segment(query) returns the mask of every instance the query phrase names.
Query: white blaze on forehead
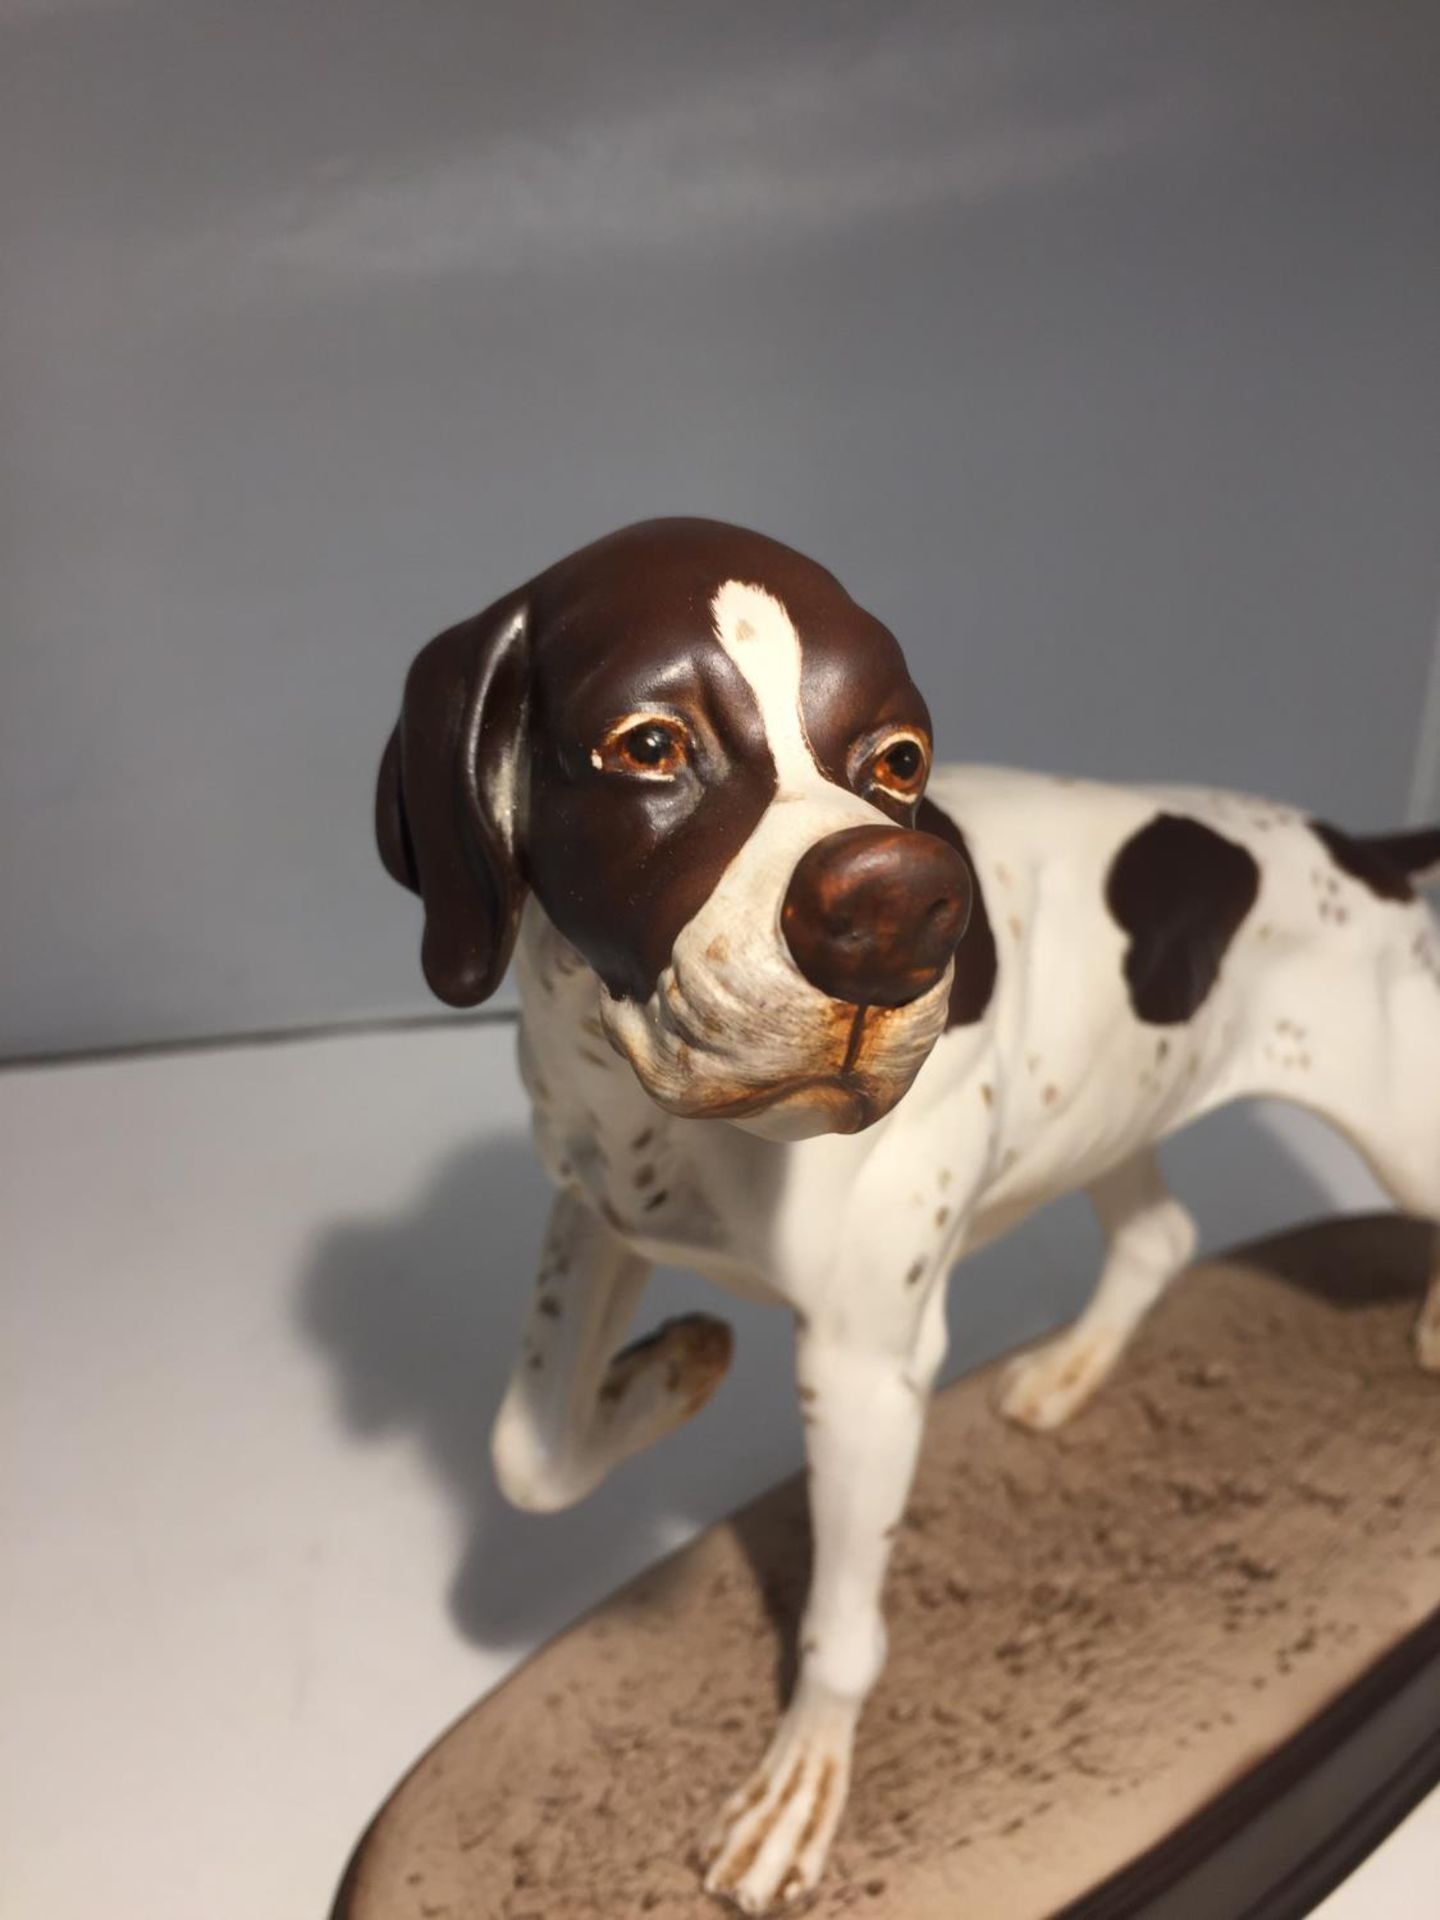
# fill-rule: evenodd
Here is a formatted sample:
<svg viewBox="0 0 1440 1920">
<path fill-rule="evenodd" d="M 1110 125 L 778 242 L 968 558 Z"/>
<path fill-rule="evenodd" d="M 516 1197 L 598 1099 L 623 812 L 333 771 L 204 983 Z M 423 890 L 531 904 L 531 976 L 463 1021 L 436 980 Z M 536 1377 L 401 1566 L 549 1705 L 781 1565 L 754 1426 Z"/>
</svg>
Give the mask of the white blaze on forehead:
<svg viewBox="0 0 1440 1920">
<path fill-rule="evenodd" d="M 812 787 L 819 769 L 805 734 L 801 714 L 801 651 L 799 638 L 782 603 L 760 586 L 729 580 L 716 593 L 711 604 L 717 639 L 755 694 L 775 766 L 779 795 Z"/>
</svg>

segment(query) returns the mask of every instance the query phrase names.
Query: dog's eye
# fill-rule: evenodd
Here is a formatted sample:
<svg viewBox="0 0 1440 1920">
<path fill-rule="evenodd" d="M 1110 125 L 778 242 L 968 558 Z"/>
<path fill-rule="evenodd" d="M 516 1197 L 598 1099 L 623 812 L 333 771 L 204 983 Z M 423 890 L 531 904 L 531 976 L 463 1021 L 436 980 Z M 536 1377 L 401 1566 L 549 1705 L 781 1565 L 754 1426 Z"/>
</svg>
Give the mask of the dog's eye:
<svg viewBox="0 0 1440 1920">
<path fill-rule="evenodd" d="M 866 770 L 866 781 L 892 797 L 907 802 L 917 799 L 923 791 L 929 771 L 929 753 L 926 743 L 918 736 L 907 732 L 890 736 L 871 757 Z"/>
<path fill-rule="evenodd" d="M 670 779 L 681 771 L 688 761 L 688 737 L 681 723 L 664 715 L 630 716 L 610 732 L 601 746 L 592 752 L 592 762 L 601 771 L 626 773 L 652 779 Z"/>
<path fill-rule="evenodd" d="M 631 729 L 619 743 L 625 756 L 635 764 L 651 769 L 663 766 L 675 751 L 675 743 L 667 731 L 657 724 Z"/>
</svg>

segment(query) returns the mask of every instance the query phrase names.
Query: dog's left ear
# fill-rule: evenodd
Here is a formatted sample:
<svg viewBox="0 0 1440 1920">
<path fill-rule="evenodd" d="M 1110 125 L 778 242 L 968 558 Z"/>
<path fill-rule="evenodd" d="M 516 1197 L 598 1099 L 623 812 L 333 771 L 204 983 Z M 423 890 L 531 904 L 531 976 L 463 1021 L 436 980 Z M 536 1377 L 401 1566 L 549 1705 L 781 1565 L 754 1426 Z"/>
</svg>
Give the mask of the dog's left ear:
<svg viewBox="0 0 1440 1920">
<path fill-rule="evenodd" d="M 376 796 L 376 834 L 383 863 L 392 877 L 421 896 L 425 913 L 421 962 L 428 985 L 441 1001 L 461 1008 L 487 999 L 501 982 L 513 950 L 525 889 L 520 867 L 519 831 L 526 696 L 526 609 L 522 595 L 514 595 L 439 636 L 422 649 L 408 673 L 400 717 L 382 756 Z"/>
</svg>

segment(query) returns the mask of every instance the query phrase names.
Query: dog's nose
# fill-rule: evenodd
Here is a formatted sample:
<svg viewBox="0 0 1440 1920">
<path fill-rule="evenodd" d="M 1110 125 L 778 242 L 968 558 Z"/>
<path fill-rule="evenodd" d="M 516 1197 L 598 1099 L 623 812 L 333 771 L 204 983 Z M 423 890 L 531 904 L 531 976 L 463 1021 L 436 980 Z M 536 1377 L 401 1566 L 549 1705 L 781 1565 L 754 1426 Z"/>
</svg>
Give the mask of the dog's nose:
<svg viewBox="0 0 1440 1920">
<path fill-rule="evenodd" d="M 812 845 L 796 866 L 782 908 L 782 928 L 792 954 L 804 977 L 830 997 L 858 1005 L 901 1006 L 919 997 L 940 980 L 968 923 L 973 885 L 967 862 L 954 848 L 931 834 L 900 828 L 861 826 L 832 834 Z"/>
</svg>

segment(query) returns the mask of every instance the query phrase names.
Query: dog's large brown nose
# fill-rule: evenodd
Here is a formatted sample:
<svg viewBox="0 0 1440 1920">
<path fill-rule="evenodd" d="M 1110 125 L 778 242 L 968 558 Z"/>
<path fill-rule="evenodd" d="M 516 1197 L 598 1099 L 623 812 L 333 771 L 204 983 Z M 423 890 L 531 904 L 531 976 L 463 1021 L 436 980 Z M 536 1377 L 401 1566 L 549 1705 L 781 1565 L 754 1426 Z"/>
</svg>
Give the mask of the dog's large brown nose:
<svg viewBox="0 0 1440 1920">
<path fill-rule="evenodd" d="M 901 1006 L 915 999 L 939 982 L 967 925 L 972 897 L 972 879 L 965 859 L 945 842 L 927 833 L 899 828 L 861 826 L 832 834 L 814 844 L 797 863 L 782 909 L 782 927 L 792 955 L 806 979 L 832 998 L 859 1005 Z"/>
</svg>

